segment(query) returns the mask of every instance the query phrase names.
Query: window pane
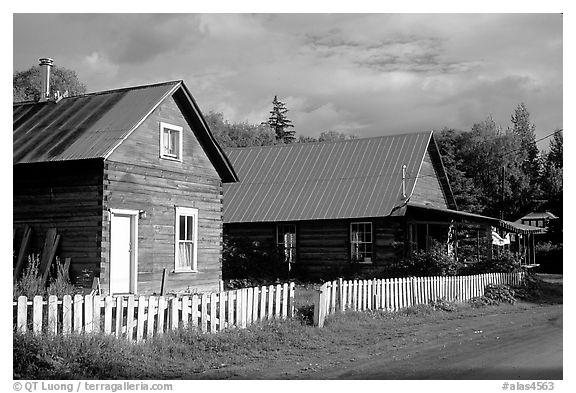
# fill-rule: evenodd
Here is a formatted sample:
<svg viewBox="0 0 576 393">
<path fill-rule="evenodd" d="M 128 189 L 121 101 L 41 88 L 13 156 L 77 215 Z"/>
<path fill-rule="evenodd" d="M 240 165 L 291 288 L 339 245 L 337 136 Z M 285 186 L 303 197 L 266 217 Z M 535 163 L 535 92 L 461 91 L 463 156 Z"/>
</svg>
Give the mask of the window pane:
<svg viewBox="0 0 576 393">
<path fill-rule="evenodd" d="M 187 223 L 186 240 L 193 240 L 193 229 L 194 231 L 193 222 L 193 217 L 191 216 L 187 216 L 186 219 Z"/>
<path fill-rule="evenodd" d="M 179 219 L 179 239 L 182 240 L 186 240 L 186 216 L 180 216 Z"/>
<path fill-rule="evenodd" d="M 178 156 L 176 155 L 178 155 L 178 150 L 177 152 L 178 146 L 178 132 L 174 130 L 170 130 L 170 154 Z"/>
<path fill-rule="evenodd" d="M 194 244 L 191 242 L 180 242 L 179 247 L 178 268 L 191 268 L 193 265 L 193 254 Z"/>
<path fill-rule="evenodd" d="M 162 149 L 163 147 L 163 154 L 169 154 L 169 133 L 168 129 L 163 129 L 163 139 L 162 137 L 163 144 Z"/>
</svg>

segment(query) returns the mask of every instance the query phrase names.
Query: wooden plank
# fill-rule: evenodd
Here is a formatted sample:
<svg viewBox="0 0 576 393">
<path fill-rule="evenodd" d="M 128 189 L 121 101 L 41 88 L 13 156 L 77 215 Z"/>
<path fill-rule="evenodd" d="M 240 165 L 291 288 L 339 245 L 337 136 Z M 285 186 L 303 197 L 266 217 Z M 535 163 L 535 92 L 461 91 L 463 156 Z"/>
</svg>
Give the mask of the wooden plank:
<svg viewBox="0 0 576 393">
<path fill-rule="evenodd" d="M 248 290 L 249 289 L 245 288 L 241 290 L 242 302 L 242 314 L 241 327 L 244 328 L 247 326 L 248 316 Z"/>
<path fill-rule="evenodd" d="M 51 228 L 47 231 L 46 235 L 39 267 L 39 274 L 45 287 L 47 281 L 50 270 L 51 263 L 55 255 L 59 240 L 59 236 L 56 231 L 56 228 Z"/>
<path fill-rule="evenodd" d="M 215 293 L 210 293 L 210 330 L 211 334 L 216 332 L 217 320 L 217 294 Z"/>
<path fill-rule="evenodd" d="M 74 296 L 74 332 L 76 333 L 80 333 L 82 332 L 83 324 L 83 317 L 82 313 L 83 309 L 83 296 L 78 294 Z"/>
<path fill-rule="evenodd" d="M 180 299 L 178 298 L 172 297 L 174 298 L 170 298 L 169 303 L 170 326 L 170 330 L 174 330 L 178 329 L 179 325 L 179 311 Z"/>
<path fill-rule="evenodd" d="M 58 307 L 58 301 L 57 296 L 53 295 L 48 296 L 48 321 L 47 334 L 57 334 L 57 323 L 58 317 L 57 313 Z"/>
<path fill-rule="evenodd" d="M 366 306 L 368 310 L 372 310 L 373 308 L 373 296 L 372 298 L 373 292 L 373 288 L 374 284 L 371 280 L 367 280 L 366 283 Z"/>
<path fill-rule="evenodd" d="M 260 288 L 254 286 L 253 291 L 253 296 L 252 313 L 252 317 L 251 319 L 253 323 L 257 321 L 258 319 L 258 312 L 259 302 L 260 292 Z"/>
<path fill-rule="evenodd" d="M 135 326 L 134 316 L 135 302 L 134 295 L 129 295 L 127 298 L 126 322 L 126 335 L 127 339 L 131 341 L 135 338 L 133 336 L 134 334 L 134 324 Z"/>
<path fill-rule="evenodd" d="M 290 318 L 294 317 L 295 313 L 295 283 L 291 282 L 290 281 L 289 288 L 289 316 Z"/>
<path fill-rule="evenodd" d="M 166 300 L 164 296 L 160 296 L 158 299 L 157 317 L 156 334 L 156 335 L 160 335 L 164 333 L 165 327 L 165 318 Z"/>
<path fill-rule="evenodd" d="M 149 296 L 148 301 L 147 321 L 146 326 L 146 334 L 145 336 L 147 339 L 153 337 L 154 333 L 154 324 L 156 312 L 156 302 L 157 300 L 155 296 Z"/>
<path fill-rule="evenodd" d="M 208 298 L 207 294 L 202 294 L 201 297 L 201 331 L 205 333 L 207 332 L 208 328 L 207 324 L 208 322 Z"/>
<path fill-rule="evenodd" d="M 218 327 L 218 331 L 221 331 L 225 329 L 226 325 L 226 313 L 225 309 L 226 303 L 226 299 L 227 297 L 225 292 L 222 291 L 218 293 L 218 322 L 219 320 Z"/>
<path fill-rule="evenodd" d="M 123 321 L 124 312 L 123 297 L 118 295 L 115 299 L 115 315 L 114 334 L 117 338 L 122 336 Z"/>
<path fill-rule="evenodd" d="M 199 319 L 198 321 L 199 315 L 199 304 L 200 302 L 199 297 L 197 294 L 193 294 L 191 298 L 191 323 L 194 328 L 198 327 Z"/>
<path fill-rule="evenodd" d="M 27 224 L 24 229 L 23 237 L 21 243 L 15 267 L 13 274 L 13 278 L 14 282 L 18 280 L 22 271 L 24 266 L 27 259 L 29 244 L 30 246 L 31 233 L 31 229 Z"/>
<path fill-rule="evenodd" d="M 234 327 L 235 325 L 234 313 L 235 309 L 235 291 L 228 291 L 227 290 L 226 295 L 227 323 L 227 327 L 230 328 Z"/>
<path fill-rule="evenodd" d="M 17 302 L 17 331 L 23 334 L 27 332 L 27 296 L 19 296 Z"/>
<path fill-rule="evenodd" d="M 272 319 L 273 313 L 274 294 L 274 290 L 275 286 L 271 285 L 267 287 L 269 288 L 268 289 L 267 310 L 267 318 L 268 320 Z"/>
<path fill-rule="evenodd" d="M 69 295 L 64 295 L 62 302 L 62 310 L 63 314 L 62 323 L 62 333 L 65 335 L 69 335 L 72 330 L 72 297 Z"/>
<path fill-rule="evenodd" d="M 138 298 L 137 320 L 136 341 L 141 342 L 144 336 L 144 329 L 146 318 L 145 314 L 146 308 L 148 304 L 146 297 L 141 295 Z"/>
<path fill-rule="evenodd" d="M 245 303 L 246 311 L 246 324 L 251 326 L 252 322 L 252 317 L 253 297 L 253 289 L 251 286 L 250 288 L 246 288 L 246 305 Z"/>
<path fill-rule="evenodd" d="M 35 296 L 33 300 L 33 334 L 42 334 L 42 327 L 43 305 L 43 300 L 42 296 Z"/>
<path fill-rule="evenodd" d="M 167 273 L 166 268 L 163 268 L 162 277 L 161 283 L 160 296 L 164 296 L 165 294 L 165 288 Z"/>
<path fill-rule="evenodd" d="M 260 293 L 259 317 L 259 319 L 262 321 L 266 319 L 266 309 L 267 301 L 266 303 L 267 295 L 267 287 L 265 286 L 261 286 L 259 291 Z"/>
<path fill-rule="evenodd" d="M 281 301 L 281 288 L 280 284 L 277 284 L 275 288 L 275 302 L 274 306 L 275 316 L 276 320 L 280 318 L 281 309 L 280 311 Z"/>
<path fill-rule="evenodd" d="M 184 329 L 188 328 L 189 323 L 190 307 L 190 300 L 188 296 L 182 296 L 181 302 L 182 306 L 182 313 L 181 311 L 182 317 L 182 325 Z"/>
<path fill-rule="evenodd" d="M 109 295 L 105 297 L 104 302 L 104 333 L 107 334 L 111 334 L 112 330 L 112 315 L 113 307 L 114 305 L 112 296 Z"/>
<path fill-rule="evenodd" d="M 101 318 L 101 299 L 99 295 L 94 295 L 92 299 L 92 308 L 93 314 L 92 318 L 93 324 L 93 332 L 95 333 L 99 333 L 101 329 L 100 330 Z"/>
<path fill-rule="evenodd" d="M 288 302 L 289 288 L 288 283 L 284 283 L 282 287 L 282 304 L 281 315 L 282 319 L 286 319 L 288 315 Z M 334 301 L 333 306 L 335 306 L 336 293 L 334 290 Z"/>
</svg>

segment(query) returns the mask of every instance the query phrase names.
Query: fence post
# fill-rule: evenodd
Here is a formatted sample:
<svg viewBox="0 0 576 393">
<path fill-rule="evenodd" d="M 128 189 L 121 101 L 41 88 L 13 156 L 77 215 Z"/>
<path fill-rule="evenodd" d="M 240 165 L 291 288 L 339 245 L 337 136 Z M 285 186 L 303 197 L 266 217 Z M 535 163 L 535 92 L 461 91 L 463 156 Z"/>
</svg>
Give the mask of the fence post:
<svg viewBox="0 0 576 393">
<path fill-rule="evenodd" d="M 289 295 L 289 315 L 291 318 L 294 317 L 295 309 L 294 298 L 295 300 L 295 284 L 292 282 L 290 282 L 289 287 L 290 294 Z"/>
<path fill-rule="evenodd" d="M 326 315 L 326 291 L 327 287 L 324 283 L 318 291 L 317 295 L 314 300 L 315 301 L 314 308 L 314 326 L 322 328 L 324 324 L 324 320 Z"/>
<path fill-rule="evenodd" d="M 43 304 L 43 300 L 42 296 L 35 296 L 33 299 L 33 334 L 40 334 L 42 331 L 42 326 Z"/>
<path fill-rule="evenodd" d="M 344 295 L 343 280 L 344 279 L 340 278 L 338 280 L 338 294 L 340 310 L 342 312 L 344 312 L 345 308 L 344 301 Z"/>
</svg>

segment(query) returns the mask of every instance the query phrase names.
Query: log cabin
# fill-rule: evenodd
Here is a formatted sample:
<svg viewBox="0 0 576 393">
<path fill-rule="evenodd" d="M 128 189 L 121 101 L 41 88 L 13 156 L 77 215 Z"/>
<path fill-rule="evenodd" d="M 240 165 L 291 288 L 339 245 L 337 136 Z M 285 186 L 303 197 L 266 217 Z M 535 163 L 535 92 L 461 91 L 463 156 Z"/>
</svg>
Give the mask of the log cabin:
<svg viewBox="0 0 576 393">
<path fill-rule="evenodd" d="M 255 247 L 272 244 L 278 248 L 281 269 L 308 278 L 327 278 L 351 273 L 369 276 L 383 276 L 392 267 L 415 250 L 428 250 L 434 240 L 445 244 L 448 252 L 461 260 L 477 261 L 491 257 L 493 227 L 521 234 L 531 233 L 534 228 L 458 210 L 441 157 L 432 132 L 425 132 L 332 142 L 306 143 L 230 149 L 227 153 L 241 181 L 224 185 L 224 234 L 233 243 L 251 244 Z"/>
<path fill-rule="evenodd" d="M 222 277 L 222 184 L 237 181 L 237 177 L 228 159 L 213 137 L 195 101 L 182 80 L 79 95 L 72 97 L 51 99 L 44 94 L 38 102 L 17 103 L 13 105 L 13 224 L 16 235 L 28 225 L 33 233 L 31 251 L 39 251 L 49 228 L 55 228 L 60 237 L 57 255 L 62 259 L 71 257 L 70 276 L 74 284 L 82 287 L 91 286 L 94 278 L 99 278 L 103 293 L 118 294 L 129 293 L 146 294 L 159 293 L 164 270 L 168 272 L 165 292 L 200 292 L 217 290 Z"/>
</svg>

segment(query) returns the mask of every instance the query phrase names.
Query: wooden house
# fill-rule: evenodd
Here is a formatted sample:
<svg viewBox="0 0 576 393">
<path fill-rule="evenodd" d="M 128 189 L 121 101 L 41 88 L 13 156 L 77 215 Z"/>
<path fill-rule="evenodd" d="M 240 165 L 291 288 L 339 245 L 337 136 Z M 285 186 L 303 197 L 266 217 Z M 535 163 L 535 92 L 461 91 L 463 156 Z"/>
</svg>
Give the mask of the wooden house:
<svg viewBox="0 0 576 393">
<path fill-rule="evenodd" d="M 222 226 L 222 184 L 237 181 L 237 177 L 227 158 L 213 137 L 194 99 L 182 80 L 162 83 L 87 94 L 67 98 L 43 99 L 39 102 L 16 103 L 13 107 L 13 221 L 15 233 L 20 234 L 26 225 L 33 229 L 31 252 L 40 250 L 48 228 L 55 228 L 61 239 L 56 255 L 71 259 L 70 273 L 73 283 L 82 286 L 91 286 L 94 277 L 99 278 L 104 293 L 159 293 L 164 268 L 168 272 L 166 292 L 217 290 L 221 276 Z"/>
<path fill-rule="evenodd" d="M 249 240 L 255 247 L 261 244 L 276 244 L 288 270 L 295 270 L 309 277 L 339 274 L 350 270 L 371 275 L 379 275 L 415 250 L 429 248 L 434 240 L 446 245 L 448 251 L 461 260 L 480 260 L 492 256 L 492 227 L 499 227 L 516 233 L 531 232 L 529 227 L 484 216 L 458 211 L 442 161 L 432 132 L 426 132 L 324 143 L 308 143 L 232 149 L 227 153 L 241 180 L 224 186 L 224 232 L 232 241 Z"/>
</svg>

